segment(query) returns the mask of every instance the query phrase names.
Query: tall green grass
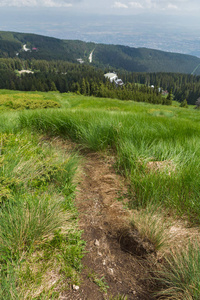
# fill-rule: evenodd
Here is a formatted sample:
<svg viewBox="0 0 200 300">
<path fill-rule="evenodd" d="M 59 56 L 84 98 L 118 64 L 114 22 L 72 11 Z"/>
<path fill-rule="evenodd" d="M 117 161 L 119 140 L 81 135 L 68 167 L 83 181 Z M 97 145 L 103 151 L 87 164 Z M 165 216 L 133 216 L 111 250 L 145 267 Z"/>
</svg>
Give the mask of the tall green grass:
<svg viewBox="0 0 200 300">
<path fill-rule="evenodd" d="M 53 148 L 50 143 L 45 143 L 40 140 L 38 134 L 26 130 L 19 130 L 19 126 L 8 127 L 5 122 L 6 131 L 0 133 L 0 260 L 1 264 L 0 277 L 0 299 L 33 299 L 37 297 L 55 297 L 55 291 L 58 299 L 59 295 L 59 284 L 67 290 L 69 282 L 79 283 L 78 274 L 81 268 L 81 259 L 83 255 L 84 243 L 81 239 L 81 232 L 77 229 L 76 220 L 76 212 L 73 201 L 76 184 L 75 177 L 79 161 L 77 154 L 69 155 L 60 149 Z M 51 282 L 51 272 L 55 273 L 56 282 Z"/>
<path fill-rule="evenodd" d="M 16 205 L 12 198 L 20 193 L 24 193 L 25 199 L 31 199 L 25 194 L 24 189 L 43 191 L 42 196 L 48 188 L 53 198 L 53 190 L 56 185 L 56 192 L 66 198 L 73 185 L 71 180 L 63 180 L 67 177 L 72 179 L 74 172 L 70 163 L 55 156 L 49 160 L 44 148 L 34 145 L 34 136 L 37 132 L 54 136 L 69 138 L 83 147 L 95 151 L 113 151 L 116 155 L 116 169 L 128 178 L 131 185 L 130 194 L 132 208 L 139 208 L 139 219 L 135 221 L 135 227 L 143 217 L 146 223 L 143 229 L 144 236 L 146 236 L 145 226 L 149 227 L 148 238 L 152 240 L 156 249 L 160 249 L 167 241 L 163 234 L 167 229 L 162 223 L 162 216 L 155 220 L 163 209 L 167 208 L 168 213 L 173 212 L 188 218 L 191 223 L 200 224 L 200 202 L 199 195 L 200 181 L 199 177 L 200 159 L 200 129 L 199 125 L 200 117 L 199 112 L 191 109 L 186 110 L 175 107 L 154 106 L 144 103 L 136 103 L 129 101 L 121 101 L 79 96 L 70 94 L 54 95 L 66 109 L 40 110 L 22 112 L 18 115 L 5 114 L 1 115 L 0 132 L 4 132 L 1 145 L 1 152 L 4 157 L 1 173 L 3 178 L 1 185 L 3 189 L 3 202 L 11 200 L 5 205 Z M 157 295 L 163 299 L 199 299 L 199 244 L 194 245 L 192 241 L 184 251 L 177 249 L 166 258 L 164 268 L 156 273 L 162 288 Z M 63 261 L 62 273 L 72 276 L 75 282 L 78 278 L 74 274 L 74 256 L 67 252 Z M 59 237 L 55 235 L 52 241 L 57 245 L 56 252 L 60 253 L 61 246 L 58 241 Z M 33 277 L 37 275 L 28 264 L 24 277 L 31 273 Z M 26 135 L 31 134 L 33 142 L 30 146 L 30 138 L 23 142 L 23 131 Z M 13 281 L 16 276 L 11 276 L 10 287 L 14 294 Z M 151 210 L 147 212 L 150 207 L 160 207 L 159 211 Z M 66 201 L 64 208 L 70 208 L 71 203 Z M 45 250 L 45 254 L 49 257 L 53 253 Z M 2 281 L 7 285 L 6 277 L 2 275 Z M 10 154 L 6 157 L 5 148 L 9 149 Z M 67 269 L 63 266 L 71 260 Z M 61 170 L 65 170 L 63 175 L 59 175 Z M 7 141 L 7 134 L 11 134 Z M 73 250 L 76 254 L 77 247 Z M 26 290 L 31 290 L 30 285 Z M 78 253 L 79 259 L 82 254 Z M 34 171 L 32 176 L 30 170 Z"/>
<path fill-rule="evenodd" d="M 196 300 L 200 299 L 200 250 L 198 242 L 190 242 L 189 245 L 186 245 L 185 249 L 176 249 L 172 252 L 165 258 L 165 262 L 158 270 L 156 274 L 158 282 L 162 284 L 162 289 L 156 293 L 156 296 L 159 296 L 159 299 L 165 299 Z"/>
<path fill-rule="evenodd" d="M 16 132 L 18 127 L 18 114 L 15 112 L 6 112 L 4 113 L 0 113 L 0 133 L 7 133 Z"/>
<path fill-rule="evenodd" d="M 144 207 L 149 201 L 172 208 L 179 214 L 187 214 L 189 218 L 195 222 L 200 222 L 199 187 L 200 181 L 197 175 L 200 165 L 200 141 L 199 137 L 200 129 L 198 124 L 189 120 L 179 118 L 159 117 L 144 113 L 119 112 L 113 111 L 109 112 L 98 110 L 72 110 L 68 109 L 60 111 L 41 111 L 29 112 L 21 114 L 19 120 L 21 128 L 28 128 L 53 135 L 60 135 L 72 139 L 85 147 L 95 151 L 99 150 L 112 149 L 117 153 L 117 168 L 127 176 L 130 177 L 134 193 L 133 202 L 133 206 L 138 205 Z M 161 165 L 161 168 L 149 168 L 149 163 Z"/>
<path fill-rule="evenodd" d="M 67 218 L 66 214 L 64 212 L 62 203 L 53 201 L 49 195 L 37 196 L 39 195 L 26 195 L 26 198 L 19 199 L 16 196 L 14 201 L 10 201 L 4 204 L 1 209 L 0 216 L 0 260 L 17 261 L 23 258 L 24 253 L 31 250 L 34 244 L 40 243 L 47 239 L 66 222 Z"/>
<path fill-rule="evenodd" d="M 50 109 L 46 115 L 44 111 L 32 112 L 28 114 L 24 113 L 20 115 L 20 122 L 21 128 L 29 128 L 50 134 L 51 135 L 60 135 L 67 138 L 71 138 L 74 142 L 75 141 L 92 150 L 99 150 L 106 149 L 107 147 L 115 144 L 115 137 L 117 132 L 120 125 L 115 122 L 115 120 L 106 119 L 105 117 L 101 118 L 103 116 L 103 112 L 100 116 L 98 112 L 89 112 L 86 114 L 84 114 L 80 111 L 73 111 L 63 110 L 62 112 L 56 111 L 56 114 Z"/>
</svg>

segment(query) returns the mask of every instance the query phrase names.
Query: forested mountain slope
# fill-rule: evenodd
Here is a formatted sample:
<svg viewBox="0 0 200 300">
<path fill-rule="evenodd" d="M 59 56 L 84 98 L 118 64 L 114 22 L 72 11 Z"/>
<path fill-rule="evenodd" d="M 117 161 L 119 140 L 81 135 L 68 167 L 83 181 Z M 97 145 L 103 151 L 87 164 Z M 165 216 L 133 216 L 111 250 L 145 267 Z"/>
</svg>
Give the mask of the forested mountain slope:
<svg viewBox="0 0 200 300">
<path fill-rule="evenodd" d="M 94 55 L 94 60 L 98 62 L 103 65 L 109 65 L 117 68 L 121 68 L 129 71 L 140 72 L 171 72 L 178 73 L 176 72 L 185 73 L 192 73 L 195 67 L 200 63 L 200 59 L 194 56 L 180 54 L 176 53 L 164 52 L 162 51 L 144 48 L 134 48 L 126 46 L 114 45 L 97 45 Z M 200 69 L 196 71 L 200 74 Z"/>
<path fill-rule="evenodd" d="M 89 56 L 92 50 L 94 50 L 93 55 L 92 64 L 98 67 L 106 68 L 107 67 L 135 72 L 170 72 L 191 73 L 195 70 L 196 75 L 200 75 L 200 68 L 197 66 L 200 65 L 200 59 L 194 56 L 175 53 L 164 52 L 157 50 L 142 48 L 134 48 L 126 46 L 89 43 L 76 40 L 63 40 L 34 34 L 7 32 L 0 31 L 0 57 L 17 57 L 27 59 L 62 60 L 78 63 L 77 59 L 81 58 L 85 64 L 89 64 Z M 22 48 L 26 44 L 26 49 L 30 49 L 30 51 L 26 51 Z"/>
<path fill-rule="evenodd" d="M 30 58 L 50 60 L 56 60 L 75 61 L 81 55 L 85 52 L 89 54 L 90 49 L 92 49 L 91 45 L 80 41 L 68 41 L 66 42 L 62 40 L 50 37 L 40 35 L 32 34 L 21 33 L 7 32 L 0 32 L 0 57 L 12 57 L 16 56 L 16 52 L 18 53 L 20 58 L 30 59 Z M 30 51 L 23 51 L 23 45 L 26 45 L 27 49 L 30 49 Z"/>
</svg>

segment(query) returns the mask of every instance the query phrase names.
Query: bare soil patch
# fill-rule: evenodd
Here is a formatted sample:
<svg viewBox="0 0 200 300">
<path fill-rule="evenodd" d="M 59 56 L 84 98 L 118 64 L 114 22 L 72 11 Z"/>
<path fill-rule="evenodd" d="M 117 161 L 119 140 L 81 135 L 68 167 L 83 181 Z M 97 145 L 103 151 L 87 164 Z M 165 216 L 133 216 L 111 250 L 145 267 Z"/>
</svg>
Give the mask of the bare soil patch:
<svg viewBox="0 0 200 300">
<path fill-rule="evenodd" d="M 167 175 L 171 175 L 172 172 L 175 172 L 175 166 L 173 162 L 171 161 L 163 160 L 165 161 L 149 161 L 147 164 L 147 170 L 150 171 L 158 172 L 161 171 L 165 171 L 169 174 Z"/>
<path fill-rule="evenodd" d="M 83 232 L 82 238 L 86 241 L 86 254 L 83 260 L 84 267 L 81 276 L 81 283 L 79 287 L 72 287 L 70 292 L 64 295 L 63 299 L 85 299 L 89 300 L 98 299 L 110 299 L 119 295 L 127 296 L 127 299 L 152 299 L 150 295 L 148 279 L 149 275 L 146 267 L 144 257 L 153 250 L 149 242 L 140 239 L 136 230 L 130 226 L 130 221 L 133 215 L 128 209 L 124 207 L 124 203 L 128 201 L 126 198 L 127 190 L 123 177 L 117 175 L 113 167 L 114 159 L 113 157 L 95 153 L 84 153 L 84 161 L 77 193 L 76 203 L 79 213 L 79 225 Z M 122 195 L 123 202 L 118 200 Z"/>
</svg>

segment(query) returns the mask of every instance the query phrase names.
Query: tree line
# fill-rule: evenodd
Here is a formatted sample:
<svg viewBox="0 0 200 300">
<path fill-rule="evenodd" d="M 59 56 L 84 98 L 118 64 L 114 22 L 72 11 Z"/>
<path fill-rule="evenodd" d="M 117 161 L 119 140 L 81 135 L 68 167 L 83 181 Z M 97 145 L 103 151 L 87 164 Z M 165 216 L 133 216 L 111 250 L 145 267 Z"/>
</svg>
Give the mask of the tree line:
<svg viewBox="0 0 200 300">
<path fill-rule="evenodd" d="M 85 64 L 72 63 L 63 61 L 30 60 L 22 60 L 18 58 L 2 58 L 0 61 L 0 88 L 27 91 L 42 91 L 46 92 L 56 90 L 62 92 L 74 92 L 90 96 L 117 98 L 123 100 L 132 100 L 160 104 L 166 104 L 170 105 L 172 102 L 172 92 L 176 101 L 182 102 L 186 99 L 188 104 L 194 104 L 200 95 L 200 76 L 196 76 L 184 74 L 164 73 L 135 73 L 122 70 L 117 71 L 119 78 L 121 78 L 125 84 L 121 87 L 118 87 L 104 78 L 104 74 L 111 70 L 107 69 L 101 69 Z M 28 74 L 24 73 L 20 75 L 18 71 L 23 69 L 28 70 L 32 70 L 34 74 Z M 161 88 L 170 92 L 167 98 L 161 95 Z M 154 88 L 149 87 L 154 84 Z"/>
<path fill-rule="evenodd" d="M 161 87 L 163 90 L 172 91 L 173 95 L 174 95 L 174 99 L 181 103 L 186 99 L 188 104 L 195 104 L 197 99 L 200 95 L 200 76 L 192 75 L 188 74 L 172 73 L 132 73 L 124 71 L 120 71 L 120 75 L 124 82 L 137 82 L 147 86 L 154 85 L 156 89 L 156 87 Z"/>
</svg>

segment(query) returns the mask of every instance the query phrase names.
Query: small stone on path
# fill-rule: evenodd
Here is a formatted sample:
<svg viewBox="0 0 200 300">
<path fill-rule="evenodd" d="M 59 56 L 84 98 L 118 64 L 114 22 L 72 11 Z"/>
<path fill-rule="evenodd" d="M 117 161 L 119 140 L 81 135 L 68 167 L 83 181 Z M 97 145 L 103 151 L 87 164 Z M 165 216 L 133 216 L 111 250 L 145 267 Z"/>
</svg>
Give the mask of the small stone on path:
<svg viewBox="0 0 200 300">
<path fill-rule="evenodd" d="M 95 245 L 95 246 L 99 247 L 100 246 L 100 242 L 96 239 L 94 243 Z"/>
</svg>

